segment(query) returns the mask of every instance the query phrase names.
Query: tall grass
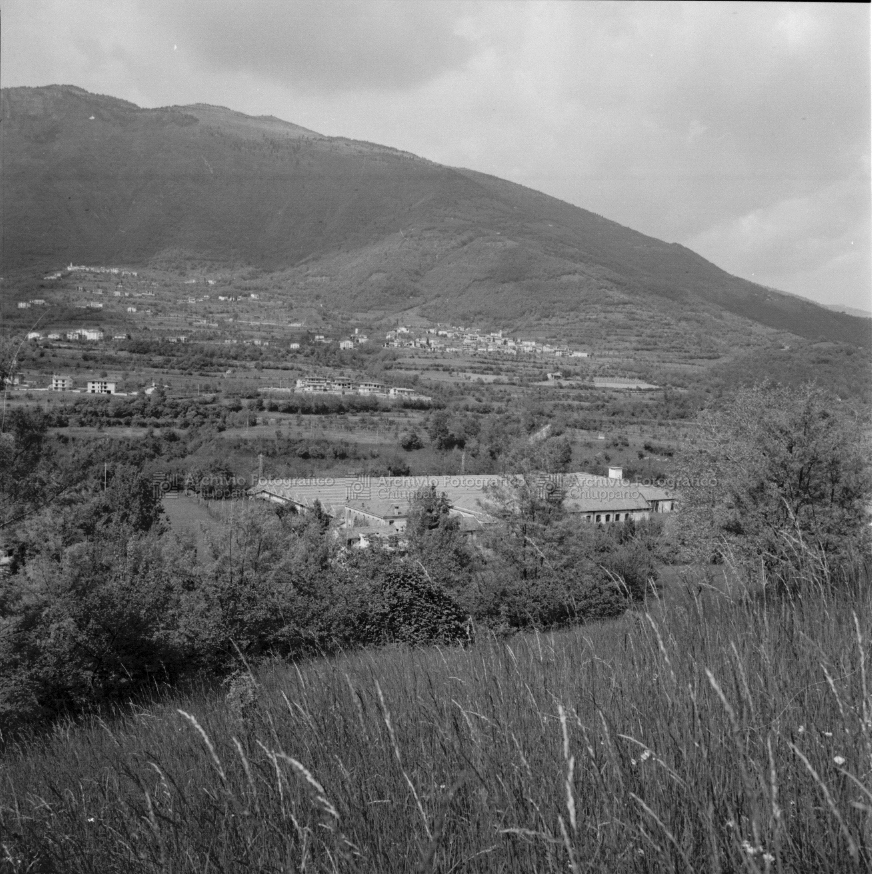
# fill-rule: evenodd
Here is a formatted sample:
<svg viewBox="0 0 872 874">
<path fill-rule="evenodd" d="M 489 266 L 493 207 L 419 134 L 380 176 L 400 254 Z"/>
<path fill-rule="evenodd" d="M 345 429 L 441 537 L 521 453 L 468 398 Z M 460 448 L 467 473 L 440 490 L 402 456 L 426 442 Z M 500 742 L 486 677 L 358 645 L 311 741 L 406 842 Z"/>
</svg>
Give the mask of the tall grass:
<svg viewBox="0 0 872 874">
<path fill-rule="evenodd" d="M 466 649 L 391 649 L 237 675 L 225 697 L 204 692 L 107 723 L 65 728 L 43 742 L 6 751 L 0 791 L 0 870 L 17 872 L 400 871 L 850 872 L 872 868 L 872 607 L 868 587 L 854 599 L 834 599 L 822 591 L 806 602 L 735 602 L 707 594 L 664 609 L 658 605 L 616 622 L 556 633 L 483 640 Z"/>
</svg>

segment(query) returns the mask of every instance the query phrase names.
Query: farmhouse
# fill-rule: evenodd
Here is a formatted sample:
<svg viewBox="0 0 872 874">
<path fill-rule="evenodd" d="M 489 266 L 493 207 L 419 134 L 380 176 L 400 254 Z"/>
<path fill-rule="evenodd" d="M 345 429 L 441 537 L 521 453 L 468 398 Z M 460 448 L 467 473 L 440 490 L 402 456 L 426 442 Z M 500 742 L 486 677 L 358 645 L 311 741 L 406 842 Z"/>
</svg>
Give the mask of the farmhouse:
<svg viewBox="0 0 872 874">
<path fill-rule="evenodd" d="M 384 536 L 405 531 L 414 495 L 422 488 L 432 486 L 449 501 L 451 515 L 460 519 L 460 530 L 471 535 L 496 521 L 489 511 L 495 492 L 502 492 L 512 501 L 512 485 L 522 483 L 521 477 L 495 475 L 384 477 L 351 477 L 273 480 L 262 480 L 249 491 L 250 496 L 293 507 L 297 512 L 310 512 L 317 502 L 325 513 L 334 518 L 349 542 L 360 540 L 366 528 L 364 540 L 371 536 Z M 654 514 L 672 512 L 676 496 L 668 490 L 623 480 L 621 468 L 612 468 L 608 478 L 587 473 L 541 474 L 526 482 L 543 496 L 560 499 L 567 511 L 578 516 L 580 522 L 594 524 L 610 524 L 650 518 Z"/>
</svg>

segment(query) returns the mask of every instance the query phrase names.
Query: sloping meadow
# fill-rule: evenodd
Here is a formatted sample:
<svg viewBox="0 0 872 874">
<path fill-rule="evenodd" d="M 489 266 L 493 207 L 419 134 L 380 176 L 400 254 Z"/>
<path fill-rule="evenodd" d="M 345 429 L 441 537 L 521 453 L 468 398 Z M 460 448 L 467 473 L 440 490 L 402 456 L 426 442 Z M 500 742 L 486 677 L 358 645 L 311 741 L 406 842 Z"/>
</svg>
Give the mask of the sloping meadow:
<svg viewBox="0 0 872 874">
<path fill-rule="evenodd" d="M 716 595 L 555 634 L 481 639 L 466 648 L 385 649 L 238 675 L 218 694 L 204 692 L 114 719 L 59 731 L 46 740 L 6 750 L 0 794 L 0 870 L 56 872 L 345 871 L 363 872 L 702 871 L 861 871 L 872 866 L 872 627 L 868 584 L 861 596 L 837 601 L 823 594 L 796 604 L 728 601 Z"/>
</svg>

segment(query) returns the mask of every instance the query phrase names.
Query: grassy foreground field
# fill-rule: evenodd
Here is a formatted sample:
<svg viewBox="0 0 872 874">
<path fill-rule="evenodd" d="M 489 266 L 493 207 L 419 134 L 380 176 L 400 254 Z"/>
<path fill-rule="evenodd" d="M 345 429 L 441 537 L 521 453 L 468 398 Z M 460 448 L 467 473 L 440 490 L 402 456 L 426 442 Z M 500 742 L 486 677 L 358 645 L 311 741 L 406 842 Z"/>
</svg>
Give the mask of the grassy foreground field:
<svg viewBox="0 0 872 874">
<path fill-rule="evenodd" d="M 867 872 L 872 864 L 872 616 L 867 573 L 861 594 L 837 601 L 819 592 L 800 603 L 731 602 L 714 593 L 608 623 L 556 633 L 481 640 L 465 649 L 382 650 L 240 675 L 219 695 L 205 691 L 104 722 L 59 731 L 44 741 L 5 750 L 0 788 L 0 870 L 12 872 L 403 871 Z"/>
</svg>

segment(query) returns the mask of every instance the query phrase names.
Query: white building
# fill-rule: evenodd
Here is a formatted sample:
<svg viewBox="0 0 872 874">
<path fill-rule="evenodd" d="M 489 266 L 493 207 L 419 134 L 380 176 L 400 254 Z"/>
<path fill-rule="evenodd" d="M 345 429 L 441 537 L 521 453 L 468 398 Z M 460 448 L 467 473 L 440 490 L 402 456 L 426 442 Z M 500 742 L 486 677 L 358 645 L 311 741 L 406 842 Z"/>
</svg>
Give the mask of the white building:
<svg viewBox="0 0 872 874">
<path fill-rule="evenodd" d="M 363 395 L 387 395 L 387 389 L 385 385 L 377 382 L 361 382 L 358 386 L 358 394 Z"/>
<path fill-rule="evenodd" d="M 314 393 L 326 393 L 330 388 L 331 382 L 324 378 L 302 378 L 296 380 L 296 390 L 301 392 Z"/>
<path fill-rule="evenodd" d="M 97 394 L 116 394 L 116 383 L 103 380 L 93 380 L 87 382 L 87 392 Z"/>
<path fill-rule="evenodd" d="M 68 391 L 72 389 L 73 385 L 73 380 L 71 376 L 53 375 L 52 377 L 51 390 L 56 391 Z"/>
</svg>

